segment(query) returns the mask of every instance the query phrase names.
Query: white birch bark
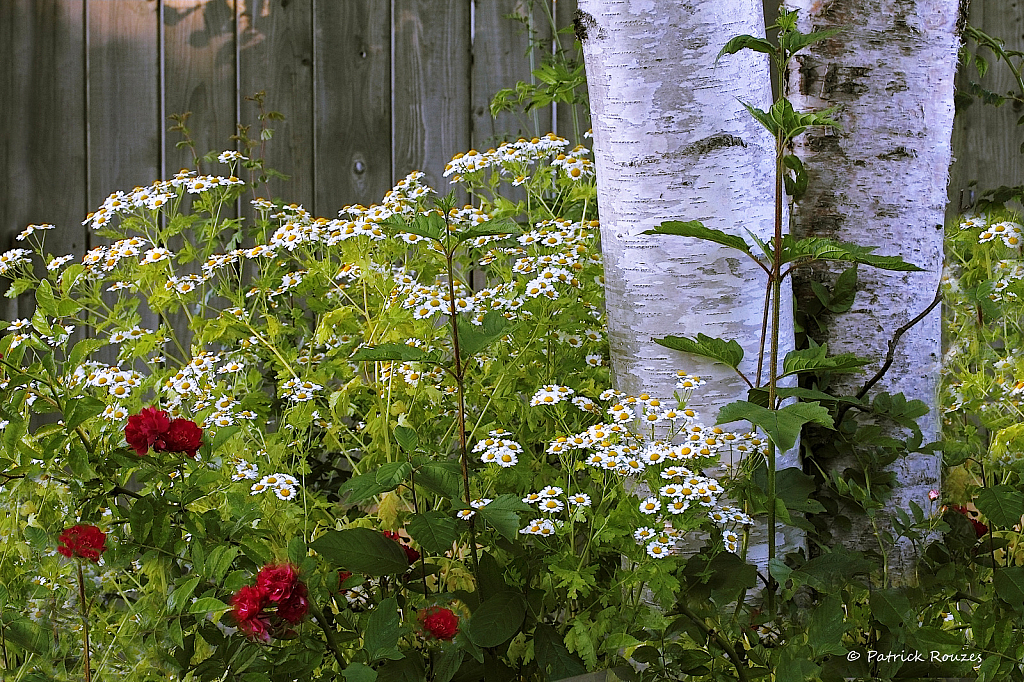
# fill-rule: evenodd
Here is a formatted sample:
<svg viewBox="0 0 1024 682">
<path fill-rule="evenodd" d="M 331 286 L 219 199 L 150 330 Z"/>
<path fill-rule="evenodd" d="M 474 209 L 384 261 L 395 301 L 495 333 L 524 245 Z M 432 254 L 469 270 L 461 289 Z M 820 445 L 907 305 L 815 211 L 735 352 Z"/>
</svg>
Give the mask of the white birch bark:
<svg viewBox="0 0 1024 682">
<path fill-rule="evenodd" d="M 809 172 L 809 189 L 792 215 L 792 230 L 799 236 L 813 235 L 879 247 L 879 255 L 898 255 L 926 270 L 921 273 L 893 273 L 866 267 L 859 268 L 860 287 L 851 311 L 833 317 L 826 336 L 832 353 L 849 352 L 876 358 L 871 374 L 881 365 L 894 332 L 929 306 L 935 295 L 941 272 L 944 212 L 951 155 L 950 143 L 953 119 L 953 84 L 958 44 L 956 33 L 958 1 L 952 0 L 787 0 L 787 8 L 799 10 L 798 26 L 803 32 L 841 26 L 843 32 L 798 54 L 787 73 L 789 96 L 797 109 L 816 110 L 838 105 L 837 119 L 844 131 L 831 135 L 812 131 L 797 139 L 795 150 Z M 935 411 L 941 354 L 941 312 L 938 308 L 901 338 L 892 367 L 875 389 L 922 400 L 934 408 L 921 422 L 925 444 L 940 438 L 940 422 Z M 907 509 L 910 499 L 928 509 L 927 492 L 939 486 L 942 464 L 940 455 L 913 455 L 893 465 L 900 481 L 889 506 Z M 854 546 L 878 549 L 870 528 L 862 525 L 849 540 Z M 900 546 L 894 564 L 900 573 L 910 565 L 909 546 Z M 844 379 L 846 388 L 856 392 L 866 377 L 853 375 Z M 806 272 L 802 284 L 829 277 L 826 271 Z"/>
<path fill-rule="evenodd" d="M 640 234 L 666 220 L 701 220 L 706 226 L 746 237 L 746 229 L 767 240 L 774 232 L 774 141 L 741 105 L 739 99 L 766 110 L 771 104 L 767 56 L 746 51 L 714 61 L 730 38 L 739 34 L 764 35 L 762 0 L 578 0 L 577 33 L 583 45 L 591 105 L 612 372 L 616 387 L 629 393 L 671 397 L 678 369 L 710 379 L 690 400 L 707 423 L 713 423 L 720 406 L 746 397 L 747 387 L 731 369 L 657 345 L 651 339 L 672 335 L 694 337 L 699 333 L 740 342 L 746 353 L 741 368 L 753 381 L 756 371 L 766 280 L 764 273 L 741 253 L 715 244 L 682 237 L 653 237 Z M 783 292 L 782 354 L 793 347 L 791 293 Z M 748 556 L 762 563 L 766 558 L 766 545 L 757 545 Z M 779 468 L 796 464 L 793 456 L 779 460 Z M 779 548 L 787 542 L 779 533 Z"/>
</svg>

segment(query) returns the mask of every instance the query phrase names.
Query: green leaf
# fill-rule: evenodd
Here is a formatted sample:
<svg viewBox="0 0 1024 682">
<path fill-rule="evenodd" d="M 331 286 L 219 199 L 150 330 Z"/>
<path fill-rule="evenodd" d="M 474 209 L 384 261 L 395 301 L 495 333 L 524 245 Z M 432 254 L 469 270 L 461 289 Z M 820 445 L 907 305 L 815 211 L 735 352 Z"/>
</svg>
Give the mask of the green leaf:
<svg viewBox="0 0 1024 682">
<path fill-rule="evenodd" d="M 795 467 L 788 467 L 777 472 L 776 477 L 777 498 L 783 502 L 787 510 L 808 513 L 820 513 L 826 510 L 824 506 L 813 497 L 817 494 L 817 486 L 813 477 L 806 474 L 800 469 Z M 763 465 L 754 471 L 753 480 L 762 490 L 767 491 L 767 469 Z"/>
<path fill-rule="evenodd" d="M 1020 523 L 1021 517 L 1024 513 L 1024 494 L 1008 485 L 999 485 L 980 489 L 974 501 L 976 507 L 993 525 L 1002 528 L 1011 528 Z"/>
<path fill-rule="evenodd" d="M 346 682 L 376 682 L 378 676 L 377 671 L 362 663 L 358 662 L 352 662 L 341 672 Z"/>
<path fill-rule="evenodd" d="M 214 612 L 223 612 L 233 607 L 216 598 L 212 597 L 203 597 L 192 603 L 189 609 L 189 613 L 196 614 Z"/>
<path fill-rule="evenodd" d="M 154 518 L 154 509 L 151 502 L 148 498 L 143 497 L 135 500 L 129 513 L 129 524 L 135 541 L 140 544 L 144 544 L 152 526 Z"/>
<path fill-rule="evenodd" d="M 69 354 L 66 366 L 71 367 L 76 367 L 81 364 L 92 352 L 104 346 L 108 345 L 108 341 L 104 339 L 90 338 L 86 338 L 76 343 Z"/>
<path fill-rule="evenodd" d="M 416 485 L 421 486 L 449 499 L 455 499 L 460 497 L 461 469 L 458 461 L 443 461 L 429 460 L 423 459 L 417 459 L 416 480 Z"/>
<path fill-rule="evenodd" d="M 407 523 L 406 528 L 411 537 L 427 551 L 436 554 L 444 554 L 452 549 L 453 544 L 459 537 L 458 521 L 444 512 L 434 510 L 419 514 L 414 514 Z"/>
<path fill-rule="evenodd" d="M 172 614 L 180 612 L 193 595 L 194 590 L 200 581 L 200 577 L 196 576 L 188 579 L 182 584 L 174 589 L 169 596 L 167 601 L 168 609 Z"/>
<path fill-rule="evenodd" d="M 716 62 L 724 55 L 729 54 L 734 54 L 744 49 L 749 49 L 754 51 L 772 55 L 776 52 L 776 48 L 772 43 L 765 39 L 749 35 L 740 35 L 732 38 L 728 42 L 717 55 Z"/>
<path fill-rule="evenodd" d="M 775 121 L 769 113 L 740 100 L 741 105 L 745 107 L 749 114 L 771 133 L 773 137 L 777 137 L 781 134 L 782 130 L 781 126 Z"/>
<path fill-rule="evenodd" d="M 473 356 L 488 347 L 494 342 L 507 334 L 510 323 L 502 314 L 496 311 L 490 311 L 485 314 L 481 326 L 473 325 L 461 316 L 457 319 L 457 325 L 459 337 L 460 353 L 463 360 Z"/>
<path fill-rule="evenodd" d="M 461 666 L 464 659 L 465 653 L 460 647 L 449 645 L 442 648 L 439 654 L 434 661 L 432 682 L 450 682 Z"/>
<path fill-rule="evenodd" d="M 477 514 L 503 536 L 512 541 L 517 540 L 520 523 L 517 511 L 533 511 L 532 507 L 527 506 L 517 496 L 505 494 L 500 496 L 487 505 L 477 510 Z"/>
<path fill-rule="evenodd" d="M 546 672 L 545 679 L 553 681 L 584 674 L 588 672 L 581 659 L 568 651 L 557 631 L 550 625 L 542 623 L 536 626 L 534 637 L 534 651 L 537 663 L 542 672 Z"/>
<path fill-rule="evenodd" d="M 656 228 L 645 231 L 641 234 L 658 235 L 674 235 L 695 238 L 720 244 L 743 252 L 749 255 L 751 254 L 750 247 L 742 237 L 735 235 L 731 235 L 720 230 L 705 227 L 700 221 L 664 221 Z"/>
<path fill-rule="evenodd" d="M 420 361 L 431 361 L 432 359 L 424 350 L 401 343 L 388 343 L 370 347 L 359 348 L 349 359 L 354 362 L 361 361 L 401 361 L 405 362 Z"/>
<path fill-rule="evenodd" d="M 458 233 L 457 239 L 460 244 L 478 237 L 484 236 L 515 235 L 521 233 L 519 226 L 516 222 L 508 218 L 504 218 L 487 221 L 471 227 Z"/>
<path fill-rule="evenodd" d="M 499 646 L 513 637 L 519 630 L 525 618 L 526 612 L 526 603 L 521 595 L 511 592 L 503 592 L 489 598 L 480 605 L 472 615 L 466 629 L 468 638 L 478 646 L 485 648 Z"/>
<path fill-rule="evenodd" d="M 845 373 L 852 372 L 870 363 L 871 359 L 857 356 L 851 353 L 829 356 L 827 344 L 817 345 L 812 340 L 812 345 L 807 348 L 788 352 L 783 361 L 783 372 L 780 377 L 810 372 L 822 372 Z"/>
<path fill-rule="evenodd" d="M 910 620 L 911 606 L 905 593 L 896 587 L 882 590 L 873 590 L 870 595 L 870 609 L 874 618 L 894 632 L 903 629 Z"/>
<path fill-rule="evenodd" d="M 876 256 L 871 253 L 878 247 L 869 247 L 846 243 L 819 237 L 810 237 L 797 240 L 791 235 L 784 235 L 782 252 L 783 262 L 790 262 L 798 260 L 830 260 L 860 263 L 888 270 L 913 272 L 924 271 L 920 267 L 906 262 L 899 256 Z"/>
<path fill-rule="evenodd" d="M 786 154 L 783 159 L 783 165 L 794 173 L 792 178 L 787 173 L 784 177 L 786 192 L 797 201 L 805 194 L 808 184 L 808 176 L 800 159 L 796 156 L 792 154 Z"/>
<path fill-rule="evenodd" d="M 223 545 L 219 545 L 212 550 L 207 558 L 205 570 L 205 574 L 208 579 L 215 583 L 220 583 L 224 578 L 231 566 L 233 561 L 240 551 L 238 547 Z"/>
<path fill-rule="evenodd" d="M 390 489 L 378 483 L 376 477 L 378 472 L 369 472 L 369 473 L 353 476 L 340 487 L 338 493 L 343 500 L 348 492 L 347 504 L 355 505 L 388 491 Z"/>
<path fill-rule="evenodd" d="M 239 432 L 240 428 L 239 426 L 229 426 L 218 429 L 210 447 L 211 452 L 215 452 L 231 438 L 235 433 Z"/>
<path fill-rule="evenodd" d="M 82 395 L 84 396 L 70 399 L 65 407 L 65 419 L 69 430 L 75 429 L 85 423 L 85 421 L 101 413 L 106 407 L 106 403 L 101 400 L 90 395 Z"/>
<path fill-rule="evenodd" d="M 696 339 L 676 336 L 669 336 L 662 339 L 653 339 L 658 344 L 671 349 L 694 354 L 706 357 L 736 369 L 743 358 L 743 350 L 739 343 L 734 340 L 726 341 L 722 339 L 710 337 L 698 332 Z"/>
<path fill-rule="evenodd" d="M 375 482 L 385 490 L 392 490 L 396 488 L 407 480 L 413 468 L 411 463 L 403 461 L 404 462 L 392 462 L 386 463 L 380 466 L 375 473 Z"/>
<path fill-rule="evenodd" d="M 35 296 L 37 304 L 37 309 L 47 316 L 53 318 L 58 317 L 57 305 L 53 293 L 52 288 L 48 280 L 43 279 L 36 288 Z"/>
<path fill-rule="evenodd" d="M 351 528 L 338 531 L 329 531 L 311 543 L 311 547 L 325 558 L 340 568 L 369 576 L 395 575 L 407 572 L 409 564 L 408 558 L 398 543 L 369 528 Z"/>
<path fill-rule="evenodd" d="M 5 614 L 3 620 L 4 628 L 3 635 L 4 639 L 27 651 L 44 657 L 50 653 L 53 636 L 49 628 L 23 617 L 13 618 Z"/>
<path fill-rule="evenodd" d="M 395 233 L 404 232 L 419 235 L 439 242 L 445 230 L 445 222 L 443 216 L 432 210 L 428 215 L 417 214 L 411 223 L 396 215 L 391 216 L 381 223 Z"/>
<path fill-rule="evenodd" d="M 827 655 L 843 655 L 847 653 L 847 649 L 842 645 L 842 639 L 847 629 L 841 600 L 836 595 L 829 595 L 812 612 L 808 629 L 808 644 L 813 650 L 815 657 Z"/>
<path fill-rule="evenodd" d="M 392 597 L 379 603 L 369 615 L 364 633 L 364 641 L 363 648 L 367 653 L 371 661 L 382 659 L 398 659 L 403 656 L 397 647 L 401 632 L 401 623 L 396 599 Z"/>
<path fill-rule="evenodd" d="M 1001 567 L 994 571 L 993 583 L 996 595 L 1001 599 L 1009 604 L 1018 612 L 1024 611 L 1024 567 L 1017 566 L 1005 568 Z"/>
<path fill-rule="evenodd" d="M 805 34 L 797 30 L 788 31 L 783 33 L 780 38 L 781 45 L 787 54 L 791 55 L 799 51 L 809 45 L 829 38 L 840 32 L 842 28 L 832 28 Z"/>
<path fill-rule="evenodd" d="M 740 420 L 746 420 L 759 427 L 769 436 L 776 447 L 783 451 L 791 449 L 795 444 L 804 423 L 812 422 L 828 428 L 833 428 L 833 421 L 827 409 L 816 403 L 797 403 L 786 406 L 778 410 L 773 410 L 745 401 L 737 401 L 724 406 L 719 413 L 716 424 L 723 424 Z"/>
<path fill-rule="evenodd" d="M 415 430 L 409 427 L 399 425 L 395 427 L 394 433 L 396 440 L 400 446 L 405 452 L 410 453 L 414 451 L 418 443 L 418 438 Z"/>
</svg>

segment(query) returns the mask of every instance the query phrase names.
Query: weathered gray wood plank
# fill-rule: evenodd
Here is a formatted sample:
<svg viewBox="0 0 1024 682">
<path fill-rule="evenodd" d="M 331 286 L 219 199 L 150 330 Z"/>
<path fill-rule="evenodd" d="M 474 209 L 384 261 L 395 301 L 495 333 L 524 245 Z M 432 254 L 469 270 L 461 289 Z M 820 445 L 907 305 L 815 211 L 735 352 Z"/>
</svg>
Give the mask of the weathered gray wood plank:
<svg viewBox="0 0 1024 682">
<path fill-rule="evenodd" d="M 582 136 L 591 126 L 588 109 L 582 105 L 571 105 L 559 104 L 556 108 L 556 120 L 557 134 L 568 139 L 574 144 L 590 143 Z M 554 0 L 556 25 L 559 31 L 558 36 L 559 42 L 570 58 L 577 59 L 578 63 L 582 63 L 583 57 L 582 52 L 577 52 L 575 36 L 570 32 L 560 32 L 566 28 L 572 27 L 577 7 L 577 0 Z M 583 92 L 587 89 L 584 83 Z"/>
<path fill-rule="evenodd" d="M 241 98 L 250 97 L 261 90 L 266 93 L 265 107 L 267 111 L 277 111 L 284 115 L 285 121 L 269 121 L 267 125 L 274 130 L 273 137 L 262 146 L 266 166 L 290 176 L 290 180 L 270 179 L 268 186 L 257 190 L 257 195 L 298 203 L 311 210 L 313 199 L 313 77 L 312 0 L 260 0 L 246 3 L 239 15 L 239 40 L 238 51 Z M 259 139 L 260 125 L 256 103 L 245 101 L 240 104 L 241 124 L 251 126 L 248 135 L 253 139 Z M 247 214 L 247 200 L 243 205 L 243 213 Z"/>
<path fill-rule="evenodd" d="M 236 131 L 235 14 L 233 2 L 215 1 L 203 3 L 179 2 L 164 2 L 163 27 L 163 42 L 165 69 L 164 92 L 164 108 L 167 115 L 191 112 L 187 125 L 191 130 L 198 154 L 235 148 L 230 138 Z M 177 149 L 175 145 L 182 139 L 179 134 L 165 132 L 166 172 L 172 174 L 181 168 L 193 168 L 192 154 L 186 149 Z M 203 173 L 217 172 L 217 163 L 203 165 Z M 170 121 L 165 121 L 165 130 Z"/>
<path fill-rule="evenodd" d="M 977 100 L 966 109 L 958 111 L 954 122 L 953 149 L 955 160 L 952 167 L 949 190 L 951 210 L 955 211 L 960 203 L 960 190 L 968 190 L 968 184 L 973 180 L 977 181 L 979 191 L 1004 185 L 1024 185 L 1024 155 L 1018 150 L 1024 141 L 1024 126 L 1017 126 L 1016 121 L 1024 114 L 1024 110 L 1013 108 L 1009 102 L 997 108 L 985 105 Z M 1024 8 L 1019 1 L 995 0 L 976 1 L 971 4 L 970 23 L 988 34 L 1006 41 L 1005 50 L 1024 50 Z M 984 50 L 981 54 L 991 63 L 989 73 L 980 82 L 987 90 L 1003 93 L 1018 89 L 1012 76 L 1004 64 L 996 64 L 990 51 Z M 972 80 L 978 80 L 973 67 L 968 72 Z M 958 83 L 965 83 L 964 74 L 958 74 Z"/>
<path fill-rule="evenodd" d="M 475 0 L 472 75 L 472 147 L 483 150 L 505 140 L 542 135 L 552 130 L 552 110 L 550 106 L 537 109 L 525 115 L 514 112 L 502 112 L 496 117 L 491 116 L 489 106 L 495 94 L 503 88 L 514 88 L 519 81 L 531 82 L 531 68 L 540 68 L 542 56 L 550 51 L 552 36 L 550 16 L 552 8 L 551 0 L 537 0 L 531 8 L 530 0 Z M 529 53 L 531 32 L 547 48 Z M 524 17 L 523 21 L 509 19 L 509 15 Z"/>
<path fill-rule="evenodd" d="M 89 2 L 89 70 L 87 75 L 90 95 L 88 121 L 90 131 L 89 166 L 89 211 L 95 210 L 114 191 L 128 191 L 135 187 L 149 184 L 159 177 L 160 138 L 158 27 L 157 3 L 129 0 L 93 1 Z"/>
<path fill-rule="evenodd" d="M 86 247 L 85 230 L 80 224 L 86 212 L 85 172 L 84 5 L 83 0 L 5 0 L 0 8 L 0 120 L 3 126 L 0 141 L 0 250 L 25 246 L 14 239 L 29 223 L 51 223 L 57 227 L 46 235 L 45 249 L 55 255 L 73 253 L 80 258 Z M 7 319 L 26 316 L 34 308 L 30 296 L 23 296 L 21 302 L 3 298 L 0 313 Z M 0 284 L 0 292 L 6 291 L 6 284 Z"/>
<path fill-rule="evenodd" d="M 314 109 L 315 115 L 314 202 L 313 209 L 318 215 L 331 216 L 344 205 L 379 202 L 392 183 L 391 130 L 391 21 L 389 4 L 378 0 L 314 0 Z"/>
<path fill-rule="evenodd" d="M 393 34 L 395 43 L 393 72 L 394 92 L 394 172 L 397 180 L 414 169 L 424 171 L 428 184 L 445 194 L 448 182 L 442 175 L 444 167 L 454 154 L 468 149 L 470 141 L 470 0 L 394 0 Z"/>
</svg>

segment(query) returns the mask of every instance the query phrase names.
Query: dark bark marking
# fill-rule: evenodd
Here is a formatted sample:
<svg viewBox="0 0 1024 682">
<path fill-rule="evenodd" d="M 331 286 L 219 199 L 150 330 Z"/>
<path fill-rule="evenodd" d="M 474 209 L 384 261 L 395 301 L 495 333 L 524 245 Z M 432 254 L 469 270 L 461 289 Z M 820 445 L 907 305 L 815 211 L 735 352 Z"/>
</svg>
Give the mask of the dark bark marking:
<svg viewBox="0 0 1024 682">
<path fill-rule="evenodd" d="M 590 30 L 598 25 L 595 18 L 590 14 L 581 10 L 577 9 L 574 15 L 573 24 L 575 37 L 582 42 L 586 42 L 590 36 Z M 603 33 L 599 29 L 596 37 L 601 38 Z"/>
<path fill-rule="evenodd" d="M 863 81 L 868 77 L 872 69 L 868 67 L 841 67 L 833 64 L 829 66 L 824 79 L 823 93 L 828 99 L 828 95 L 838 93 L 857 96 L 861 95 L 869 91 L 869 86 Z"/>
<path fill-rule="evenodd" d="M 634 167 L 665 159 L 676 159 L 687 156 L 701 157 L 717 150 L 732 147 L 746 147 L 747 143 L 742 138 L 724 133 L 707 137 L 692 143 L 676 151 L 658 155 L 646 156 L 627 162 L 625 166 Z"/>
<path fill-rule="evenodd" d="M 888 94 L 905 91 L 909 89 L 905 79 L 902 74 L 898 74 L 895 78 L 887 83 L 885 89 Z"/>
<path fill-rule="evenodd" d="M 916 150 L 906 148 L 902 146 L 898 146 L 889 151 L 877 156 L 877 158 L 885 160 L 893 161 L 910 158 L 916 158 L 917 154 Z"/>
</svg>

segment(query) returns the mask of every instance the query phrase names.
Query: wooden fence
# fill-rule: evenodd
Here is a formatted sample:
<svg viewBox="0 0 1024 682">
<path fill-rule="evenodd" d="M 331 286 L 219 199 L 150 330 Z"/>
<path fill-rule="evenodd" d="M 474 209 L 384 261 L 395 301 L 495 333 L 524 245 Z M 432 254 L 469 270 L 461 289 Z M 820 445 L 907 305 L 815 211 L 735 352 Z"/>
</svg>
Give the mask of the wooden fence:
<svg viewBox="0 0 1024 682">
<path fill-rule="evenodd" d="M 268 109 L 281 112 L 287 120 L 271 122 L 275 132 L 266 149 L 267 165 L 291 176 L 290 182 L 272 182 L 271 193 L 331 218 L 344 204 L 378 202 L 395 181 L 414 169 L 424 170 L 435 189 L 444 190 L 443 167 L 453 154 L 477 146 L 487 147 L 502 135 L 572 130 L 567 112 L 546 108 L 527 118 L 505 114 L 493 121 L 487 105 L 497 90 L 530 78 L 527 26 L 542 40 L 552 41 L 552 26 L 571 26 L 576 0 L 1 0 L 0 17 L 0 249 L 11 248 L 13 236 L 30 223 L 53 223 L 59 228 L 47 238 L 54 252 L 83 254 L 92 239 L 80 222 L 113 191 L 146 184 L 191 165 L 190 151 L 175 147 L 181 135 L 168 131 L 170 114 L 192 112 L 187 122 L 200 152 L 235 148 L 230 139 L 239 124 L 258 127 L 256 107 L 246 97 L 265 90 Z M 528 22 L 512 21 L 510 13 L 530 17 Z M 558 38 L 571 49 L 572 34 Z"/>
<path fill-rule="evenodd" d="M 12 247 L 12 238 L 29 223 L 51 222 L 59 228 L 47 238 L 52 252 L 82 255 L 92 239 L 79 222 L 112 191 L 149 183 L 192 163 L 189 152 L 175 147 L 181 136 L 168 130 L 171 113 L 193 112 L 188 122 L 200 151 L 229 149 L 237 124 L 257 126 L 255 107 L 244 98 L 266 90 L 268 108 L 285 114 L 266 150 L 268 165 L 293 176 L 289 183 L 272 182 L 270 194 L 302 204 L 318 215 L 332 216 L 344 204 L 373 202 L 410 170 L 422 169 L 438 190 L 447 184 L 439 176 L 449 156 L 472 146 L 486 147 L 504 134 L 556 132 L 573 137 L 566 108 L 539 110 L 526 122 L 508 114 L 492 121 L 487 104 L 497 90 L 531 78 L 525 27 L 505 17 L 513 13 L 525 15 L 541 40 L 552 40 L 551 25 L 570 26 L 576 0 L 0 0 L 0 250 Z M 1017 153 L 1022 129 L 1014 125 L 1020 113 L 1007 106 L 997 110 L 976 104 L 957 118 L 950 196 L 955 208 L 959 190 L 974 178 L 983 186 L 1024 183 L 1024 155 Z M 1007 41 L 1010 49 L 1024 48 L 1024 12 L 1004 0 L 974 0 L 971 21 Z M 1007 70 L 999 65 L 985 80 L 992 89 L 1010 88 Z M 765 0 L 771 22 L 778 2 Z M 0 317 L 19 313 L 10 303 Z M 572 35 L 563 35 L 562 44 L 572 45 Z"/>
</svg>

